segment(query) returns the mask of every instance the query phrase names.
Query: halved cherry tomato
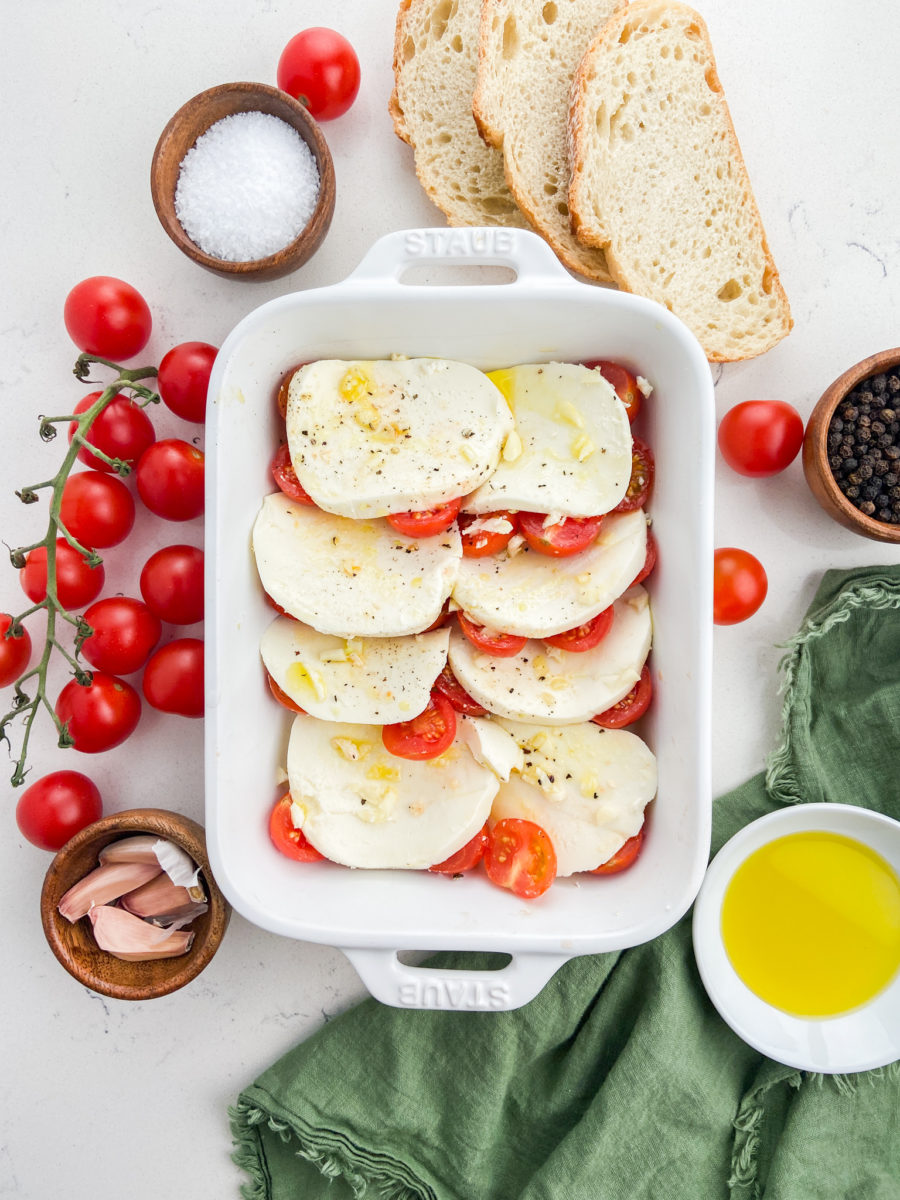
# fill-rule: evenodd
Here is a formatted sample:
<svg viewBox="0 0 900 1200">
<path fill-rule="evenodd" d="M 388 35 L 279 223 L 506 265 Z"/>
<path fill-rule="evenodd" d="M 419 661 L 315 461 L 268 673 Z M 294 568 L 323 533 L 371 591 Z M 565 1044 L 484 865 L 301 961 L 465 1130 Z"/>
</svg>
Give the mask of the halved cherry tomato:
<svg viewBox="0 0 900 1200">
<path fill-rule="evenodd" d="M 422 632 L 428 632 L 442 627 L 450 619 L 449 598 L 445 603 L 438 616 L 433 623 L 425 628 Z"/>
<path fill-rule="evenodd" d="M 655 461 L 652 451 L 642 439 L 634 436 L 632 448 L 632 472 L 625 495 L 613 511 L 618 512 L 630 512 L 645 506 L 652 490 L 655 471 Z"/>
<path fill-rule="evenodd" d="M 514 515 L 506 510 L 481 516 L 465 513 L 459 515 L 459 525 L 462 537 L 462 551 L 464 556 L 474 558 L 496 554 L 507 546 L 515 531 L 516 524 Z M 509 526 L 508 532 L 488 531 L 481 529 L 469 533 L 469 527 L 475 522 L 489 521 L 505 520 Z"/>
<path fill-rule="evenodd" d="M 614 607 L 610 606 L 598 615 L 582 625 L 555 635 L 549 636 L 543 639 L 549 645 L 572 652 L 584 652 L 596 647 L 607 634 L 612 625 L 614 614 Z"/>
<path fill-rule="evenodd" d="M 447 698 L 456 712 L 474 716 L 485 716 L 486 710 L 466 692 L 455 676 L 448 661 L 444 666 L 441 672 L 433 684 L 433 689 L 439 692 Z"/>
<path fill-rule="evenodd" d="M 518 818 L 504 818 L 490 828 L 488 844 L 484 853 L 484 865 L 489 878 L 496 885 L 510 889 L 518 896 L 527 899 L 535 898 L 546 892 L 556 878 L 557 866 L 556 852 L 548 835 L 541 827 L 530 821 Z"/>
<path fill-rule="evenodd" d="M 277 800 L 271 812 L 269 822 L 269 831 L 270 837 L 277 850 L 286 856 L 297 861 L 306 862 L 324 861 L 325 857 L 311 845 L 301 830 L 294 827 L 290 811 L 292 803 L 292 794 L 288 791 Z"/>
<path fill-rule="evenodd" d="M 641 569 L 633 581 L 631 586 L 642 583 L 652 572 L 656 565 L 658 556 L 658 544 L 651 530 L 648 527 L 647 534 L 645 560 Z"/>
<path fill-rule="evenodd" d="M 621 364 L 608 360 L 592 360 L 584 362 L 584 366 L 598 370 L 614 389 L 625 407 L 630 422 L 634 422 L 640 410 L 643 399 L 635 374 Z"/>
<path fill-rule="evenodd" d="M 584 517 L 564 517 L 561 521 L 545 527 L 546 514 L 519 512 L 517 517 L 519 529 L 531 550 L 553 557 L 571 556 L 584 550 L 596 540 L 602 521 L 602 516 Z"/>
<path fill-rule="evenodd" d="M 413 760 L 423 760 L 436 758 L 447 750 L 454 740 L 456 729 L 456 714 L 448 699 L 438 691 L 432 691 L 429 706 L 420 714 L 408 721 L 384 725 L 382 731 L 382 741 L 388 752 L 396 756 Z"/>
<path fill-rule="evenodd" d="M 638 857 L 643 843 L 644 831 L 643 826 L 637 834 L 630 838 L 608 859 L 590 873 L 605 875 L 616 874 L 630 867 Z"/>
<path fill-rule="evenodd" d="M 268 593 L 264 591 L 263 596 L 267 603 L 281 615 L 294 619 L 290 613 L 289 613 L 271 597 Z"/>
<path fill-rule="evenodd" d="M 604 728 L 615 729 L 627 726 L 639 719 L 647 710 L 652 698 L 652 684 L 648 667 L 645 665 L 637 682 L 628 694 L 601 714 L 595 715 L 591 720 Z"/>
<path fill-rule="evenodd" d="M 295 367 L 288 371 L 280 382 L 276 395 L 276 401 L 277 407 L 282 419 L 286 419 L 290 385 L 293 377 L 307 363 L 300 363 Z"/>
<path fill-rule="evenodd" d="M 272 461 L 270 468 L 271 473 L 277 485 L 282 492 L 291 499 L 306 505 L 314 505 L 315 503 L 302 486 L 297 476 L 293 466 L 288 445 L 284 444 L 279 447 Z"/>
<path fill-rule="evenodd" d="M 389 514 L 386 519 L 392 527 L 405 536 L 420 538 L 439 535 L 451 527 L 458 514 L 462 503 L 462 496 L 433 509 Z"/>
<path fill-rule="evenodd" d="M 443 861 L 430 867 L 431 872 L 453 875 L 460 874 L 474 868 L 482 859 L 489 841 L 489 833 L 487 823 L 466 845 Z"/>
<path fill-rule="evenodd" d="M 304 714 L 306 710 L 302 709 L 279 685 L 269 673 L 267 673 L 267 679 L 270 690 L 274 698 L 285 708 L 296 713 Z"/>
<path fill-rule="evenodd" d="M 461 631 L 474 646 L 485 653 L 500 657 L 511 657 L 519 653 L 527 643 L 527 638 L 517 635 L 502 633 L 490 634 L 486 632 L 486 627 L 479 625 L 466 616 L 462 611 L 457 614 Z"/>
</svg>

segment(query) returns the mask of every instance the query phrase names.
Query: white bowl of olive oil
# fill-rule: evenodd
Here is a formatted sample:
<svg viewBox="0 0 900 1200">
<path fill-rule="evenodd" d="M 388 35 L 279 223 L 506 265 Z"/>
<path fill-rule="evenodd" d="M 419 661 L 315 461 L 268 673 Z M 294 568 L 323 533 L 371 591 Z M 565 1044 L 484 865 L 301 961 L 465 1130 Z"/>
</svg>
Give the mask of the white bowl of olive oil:
<svg viewBox="0 0 900 1200">
<path fill-rule="evenodd" d="M 710 864 L 694 907 L 693 932 L 695 955 L 703 984 L 720 1015 L 743 1040 L 772 1059 L 796 1068 L 827 1073 L 846 1073 L 879 1067 L 900 1059 L 900 823 L 878 813 L 851 805 L 799 804 L 772 813 L 748 825 L 726 843 Z"/>
</svg>

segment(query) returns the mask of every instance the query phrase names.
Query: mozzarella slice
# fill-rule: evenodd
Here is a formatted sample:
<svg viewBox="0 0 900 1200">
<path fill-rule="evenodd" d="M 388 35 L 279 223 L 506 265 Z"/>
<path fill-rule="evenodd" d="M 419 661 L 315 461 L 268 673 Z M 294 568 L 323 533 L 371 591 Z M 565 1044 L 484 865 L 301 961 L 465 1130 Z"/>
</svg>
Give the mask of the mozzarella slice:
<svg viewBox="0 0 900 1200">
<path fill-rule="evenodd" d="M 508 780 L 512 771 L 521 769 L 523 758 L 522 752 L 512 735 L 490 719 L 465 715 L 459 715 L 457 719 L 458 736 L 468 747 L 476 761 L 491 769 L 500 780 L 504 781 Z"/>
<path fill-rule="evenodd" d="M 563 516 L 593 516 L 611 511 L 625 494 L 632 470 L 632 438 L 626 410 L 610 384 L 599 373 L 578 364 L 555 363 L 527 364 L 493 372 L 489 376 L 506 397 L 515 417 L 515 429 L 495 473 L 465 501 L 464 510 L 478 514 L 507 509 L 559 514 Z"/>
<path fill-rule="evenodd" d="M 503 396 L 485 374 L 469 364 L 436 358 L 362 361 L 324 360 L 311 363 L 296 371 L 289 385 L 286 428 L 293 465 L 301 484 L 321 508 L 340 515 L 357 518 L 376 517 L 392 513 L 432 508 L 475 490 L 496 468 L 505 439 L 514 422 Z"/>
<path fill-rule="evenodd" d="M 592 723 L 560 727 L 525 725 L 500 719 L 498 723 L 515 737 L 524 754 L 523 770 L 501 785 L 492 807 L 491 822 L 510 817 L 533 821 L 546 831 L 556 851 L 559 877 L 592 870 L 606 860 L 642 828 L 644 809 L 657 792 L 656 757 L 638 736 L 626 730 L 604 730 Z"/>
<path fill-rule="evenodd" d="M 461 558 L 461 539 L 456 527 L 437 537 L 411 539 L 397 533 L 384 521 L 352 521 L 291 500 L 279 492 L 266 497 L 253 527 L 252 542 L 262 587 L 286 612 L 323 633 L 345 636 L 393 637 L 424 631 L 437 619 L 453 585 Z"/>
<path fill-rule="evenodd" d="M 577 653 L 554 648 L 536 640 L 529 640 L 519 654 L 508 658 L 483 654 L 455 627 L 450 639 L 449 660 L 455 676 L 471 697 L 493 714 L 526 722 L 569 724 L 588 721 L 626 696 L 638 679 L 651 647 L 652 625 L 648 594 L 640 585 L 629 589 L 614 605 L 614 622 L 604 639 L 593 650 Z"/>
<path fill-rule="evenodd" d="M 393 756 L 382 746 L 380 726 L 327 722 L 301 715 L 294 719 L 288 748 L 287 765 L 295 823 L 298 818 L 309 842 L 330 860 L 352 867 L 420 869 L 439 863 L 464 846 L 484 825 L 500 783 L 493 771 L 477 763 L 463 742 L 455 741 L 444 754 L 432 760 L 412 761 Z"/>
<path fill-rule="evenodd" d="M 260 653 L 267 670 L 287 695 L 312 716 L 326 720 L 377 723 L 395 723 L 410 719 L 428 707 L 431 688 L 446 662 L 449 629 L 440 629 L 410 637 L 345 639 L 321 633 L 296 620 L 280 616 L 267 627 L 260 642 Z"/>
<path fill-rule="evenodd" d="M 494 630 L 532 638 L 548 636 L 574 628 L 600 613 L 628 588 L 643 566 L 646 550 L 646 521 L 642 510 L 605 516 L 596 543 L 572 557 L 549 557 L 523 547 L 512 557 L 508 552 L 481 558 L 463 558 L 453 589 L 453 599 L 472 620 Z"/>
</svg>

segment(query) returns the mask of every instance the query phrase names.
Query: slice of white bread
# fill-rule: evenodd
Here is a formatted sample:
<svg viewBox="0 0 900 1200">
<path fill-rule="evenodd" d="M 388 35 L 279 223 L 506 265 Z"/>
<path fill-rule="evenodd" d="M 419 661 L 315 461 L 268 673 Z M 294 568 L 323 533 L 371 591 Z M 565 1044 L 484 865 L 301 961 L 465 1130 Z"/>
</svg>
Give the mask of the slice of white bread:
<svg viewBox="0 0 900 1200">
<path fill-rule="evenodd" d="M 605 249 L 613 277 L 621 288 L 662 302 L 693 330 L 710 361 L 739 361 L 765 352 L 788 333 L 792 325 L 789 305 L 772 258 L 718 75 L 707 28 L 695 10 L 673 0 L 637 0 L 612 18 L 593 41 L 578 70 L 573 88 L 569 126 L 569 148 L 572 176 L 569 196 L 575 232 L 587 244 Z"/>
<path fill-rule="evenodd" d="M 398 136 L 413 147 L 416 173 L 432 201 L 444 212 L 451 226 L 498 225 L 529 228 L 506 186 L 501 155 L 481 140 L 472 113 L 472 96 L 475 84 L 481 0 L 401 0 L 396 22 L 393 65 L 395 83 L 388 107 Z"/>
<path fill-rule="evenodd" d="M 517 203 L 567 267 L 591 279 L 607 282 L 611 279 L 604 253 L 580 243 L 572 233 L 568 204 L 567 113 L 573 77 L 583 54 L 597 32 L 623 0 L 483 0 L 477 78 L 472 107 L 484 140 L 502 150 L 507 182 Z"/>
</svg>

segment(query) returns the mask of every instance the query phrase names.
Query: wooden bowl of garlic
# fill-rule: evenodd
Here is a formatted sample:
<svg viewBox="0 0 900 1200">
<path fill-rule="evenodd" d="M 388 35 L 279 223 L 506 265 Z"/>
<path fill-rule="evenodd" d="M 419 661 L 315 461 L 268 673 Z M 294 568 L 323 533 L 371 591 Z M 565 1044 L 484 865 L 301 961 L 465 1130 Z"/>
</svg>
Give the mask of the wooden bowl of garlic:
<svg viewBox="0 0 900 1200">
<path fill-rule="evenodd" d="M 94 991 L 117 999 L 143 1001 L 171 993 L 188 984 L 208 965 L 221 942 L 232 911 L 213 878 L 208 861 L 203 827 L 187 817 L 161 809 L 136 809 L 106 816 L 77 833 L 56 855 L 46 875 L 41 896 L 41 915 L 45 936 L 56 958 L 74 978 Z"/>
</svg>

